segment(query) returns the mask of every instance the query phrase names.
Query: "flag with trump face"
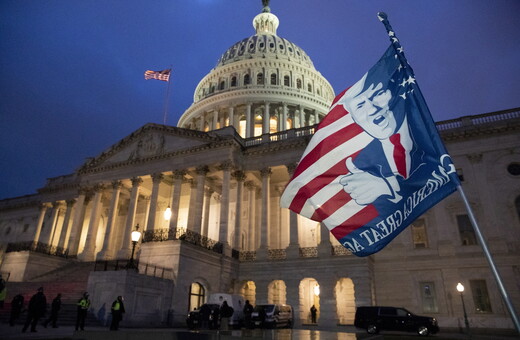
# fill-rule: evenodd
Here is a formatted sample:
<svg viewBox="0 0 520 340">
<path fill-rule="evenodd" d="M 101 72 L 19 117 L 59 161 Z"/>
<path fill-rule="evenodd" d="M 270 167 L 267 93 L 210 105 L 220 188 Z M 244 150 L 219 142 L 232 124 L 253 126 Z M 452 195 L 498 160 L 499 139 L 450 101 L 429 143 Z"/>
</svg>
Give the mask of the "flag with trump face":
<svg viewBox="0 0 520 340">
<path fill-rule="evenodd" d="M 417 218 L 438 202 L 453 192 L 460 183 L 450 157 L 447 153 L 406 59 L 398 57 L 399 50 L 392 44 L 380 60 L 354 85 L 341 93 L 335 98 L 327 115 L 318 126 L 290 180 L 281 198 L 281 206 L 325 225 L 341 244 L 357 256 L 368 256 L 380 250 Z"/>
</svg>

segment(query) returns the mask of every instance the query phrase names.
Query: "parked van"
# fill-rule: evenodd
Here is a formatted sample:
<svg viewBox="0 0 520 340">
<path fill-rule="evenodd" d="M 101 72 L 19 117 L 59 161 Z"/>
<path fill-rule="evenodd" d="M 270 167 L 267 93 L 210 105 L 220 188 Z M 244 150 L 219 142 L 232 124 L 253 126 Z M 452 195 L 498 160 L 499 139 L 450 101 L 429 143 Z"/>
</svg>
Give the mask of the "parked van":
<svg viewBox="0 0 520 340">
<path fill-rule="evenodd" d="M 244 319 L 243 309 L 244 307 L 244 298 L 240 295 L 236 294 L 218 293 L 214 293 L 209 296 L 207 303 L 210 304 L 216 304 L 221 306 L 225 300 L 229 306 L 233 308 L 234 312 L 232 316 L 229 321 L 229 326 L 235 328 L 239 328 L 242 326 Z"/>
<path fill-rule="evenodd" d="M 382 330 L 417 332 L 420 335 L 424 335 L 424 336 L 437 333 L 439 329 L 436 319 L 432 317 L 420 316 L 414 314 L 403 308 L 376 306 L 368 306 L 364 307 L 358 307 L 356 311 L 355 320 L 354 324 L 356 327 L 366 329 L 368 333 L 375 334 Z"/>
<path fill-rule="evenodd" d="M 293 313 L 291 305 L 269 304 L 262 304 L 255 307 L 253 312 L 251 316 L 252 322 L 255 327 L 265 328 L 286 327 L 291 328 L 293 325 Z"/>
</svg>

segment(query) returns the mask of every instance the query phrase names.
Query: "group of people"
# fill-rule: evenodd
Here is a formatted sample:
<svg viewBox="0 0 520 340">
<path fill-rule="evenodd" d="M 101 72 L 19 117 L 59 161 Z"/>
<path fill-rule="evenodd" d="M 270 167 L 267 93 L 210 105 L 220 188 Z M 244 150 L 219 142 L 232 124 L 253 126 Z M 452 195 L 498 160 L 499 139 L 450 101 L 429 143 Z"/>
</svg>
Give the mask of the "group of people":
<svg viewBox="0 0 520 340">
<path fill-rule="evenodd" d="M 27 317 L 21 332 L 26 332 L 29 327 L 31 332 L 37 332 L 36 327 L 41 318 L 45 317 L 47 310 L 47 301 L 43 287 L 39 287 L 36 294 L 33 295 L 29 301 L 27 308 Z M 77 311 L 75 327 L 76 330 L 84 330 L 87 314 L 91 304 L 88 292 L 85 292 L 76 304 L 77 306 Z M 112 318 L 110 326 L 110 330 L 118 330 L 125 310 L 122 296 L 118 296 L 111 306 Z M 11 300 L 11 312 L 9 320 L 10 326 L 14 326 L 16 321 L 24 311 L 24 295 L 18 294 Z M 61 308 L 61 298 L 62 294 L 58 293 L 52 301 L 50 315 L 42 324 L 46 328 L 50 323 L 53 328 L 57 328 L 58 315 Z"/>
</svg>

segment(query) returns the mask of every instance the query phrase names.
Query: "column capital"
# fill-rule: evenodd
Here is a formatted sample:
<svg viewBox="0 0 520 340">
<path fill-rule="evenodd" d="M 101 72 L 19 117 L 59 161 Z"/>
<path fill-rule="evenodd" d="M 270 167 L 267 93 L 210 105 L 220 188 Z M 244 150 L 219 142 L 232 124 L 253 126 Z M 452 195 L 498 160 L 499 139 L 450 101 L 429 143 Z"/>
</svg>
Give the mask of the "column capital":
<svg viewBox="0 0 520 340">
<path fill-rule="evenodd" d="M 68 208 L 72 207 L 76 202 L 76 199 L 70 199 L 66 201 L 66 204 Z"/>
<path fill-rule="evenodd" d="M 269 177 L 272 173 L 272 172 L 271 168 L 267 167 L 266 167 L 260 170 L 260 172 L 261 176 L 264 177 Z"/>
<path fill-rule="evenodd" d="M 173 171 L 173 178 L 176 179 L 183 179 L 187 172 L 185 169 L 177 169 Z"/>
<path fill-rule="evenodd" d="M 195 171 L 197 175 L 206 175 L 209 171 L 209 167 L 207 165 L 204 165 L 196 167 Z"/>
<path fill-rule="evenodd" d="M 252 181 L 247 181 L 243 184 L 250 190 L 255 190 L 256 188 L 256 186 L 254 182 Z"/>
<path fill-rule="evenodd" d="M 134 187 L 138 187 L 143 181 L 143 179 L 139 177 L 133 177 L 131 178 L 132 186 Z"/>
<path fill-rule="evenodd" d="M 229 160 L 227 160 L 223 162 L 218 166 L 218 169 L 223 171 L 230 170 L 233 168 L 233 162 Z"/>
<path fill-rule="evenodd" d="M 164 178 L 164 175 L 161 173 L 155 173 L 151 175 L 152 179 L 153 184 L 154 183 L 158 183 L 156 182 L 160 183 Z"/>
<path fill-rule="evenodd" d="M 205 190 L 205 194 L 208 196 L 210 196 L 216 191 L 212 190 L 214 189 L 208 188 L 203 189 Z"/>
<path fill-rule="evenodd" d="M 42 209 L 47 209 L 53 206 L 52 205 L 52 204 L 48 202 L 42 202 L 44 203 L 39 203 L 39 207 L 42 211 Z"/>
<path fill-rule="evenodd" d="M 245 181 L 246 177 L 246 176 L 245 172 L 240 170 L 236 170 L 231 174 L 233 178 L 237 181 L 241 182 Z"/>
<path fill-rule="evenodd" d="M 115 180 L 111 182 L 111 185 L 113 189 L 119 189 L 123 187 L 123 186 L 122 182 L 118 180 Z"/>
<path fill-rule="evenodd" d="M 295 162 L 293 163 L 292 163 L 285 165 L 290 176 L 292 176 L 293 175 L 296 168 L 298 164 L 299 163 Z"/>
<path fill-rule="evenodd" d="M 104 185 L 100 183 L 99 183 L 95 185 L 94 185 L 93 189 L 92 189 L 94 193 L 97 193 L 103 191 L 105 189 L 105 185 Z"/>
</svg>

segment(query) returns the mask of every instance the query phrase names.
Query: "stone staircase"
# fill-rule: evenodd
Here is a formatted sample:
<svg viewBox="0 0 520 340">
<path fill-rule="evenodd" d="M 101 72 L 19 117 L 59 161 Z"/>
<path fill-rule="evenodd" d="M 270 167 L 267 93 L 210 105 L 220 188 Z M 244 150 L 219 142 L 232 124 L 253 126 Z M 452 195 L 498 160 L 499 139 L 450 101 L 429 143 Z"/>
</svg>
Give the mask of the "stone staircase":
<svg viewBox="0 0 520 340">
<path fill-rule="evenodd" d="M 41 322 L 50 316 L 50 307 L 53 299 L 60 293 L 62 294 L 62 303 L 58 319 L 58 325 L 74 325 L 76 318 L 76 303 L 87 289 L 88 278 L 90 273 L 94 268 L 94 263 L 80 262 L 74 259 L 70 259 L 66 265 L 39 276 L 30 278 L 30 280 L 25 282 L 7 282 L 7 295 L 3 309 L 0 309 L 0 323 L 8 322 L 11 308 L 11 300 L 16 295 L 21 293 L 24 297 L 24 309 L 26 309 L 30 299 L 37 291 L 38 287 L 43 287 L 48 306 L 46 317 L 42 318 Z M 93 314 L 89 313 L 86 322 L 86 326 L 101 326 L 100 322 L 97 320 Z M 25 311 L 17 321 L 17 324 L 23 324 L 27 315 Z"/>
</svg>

